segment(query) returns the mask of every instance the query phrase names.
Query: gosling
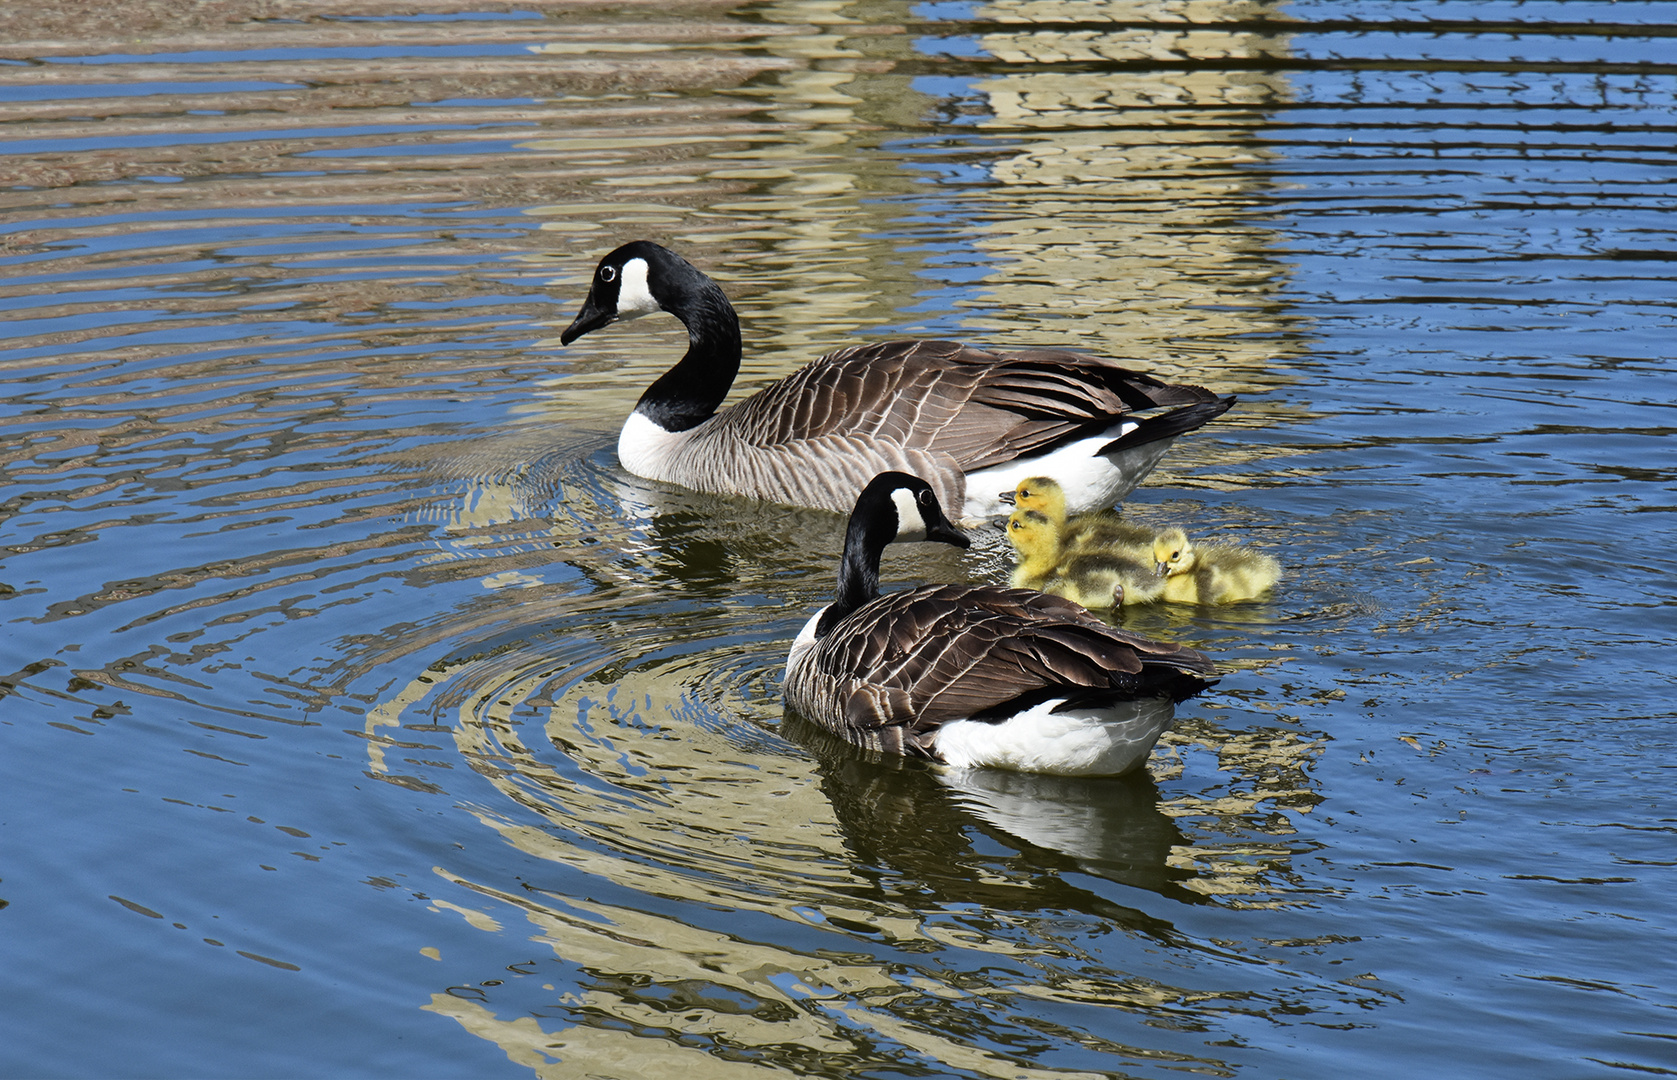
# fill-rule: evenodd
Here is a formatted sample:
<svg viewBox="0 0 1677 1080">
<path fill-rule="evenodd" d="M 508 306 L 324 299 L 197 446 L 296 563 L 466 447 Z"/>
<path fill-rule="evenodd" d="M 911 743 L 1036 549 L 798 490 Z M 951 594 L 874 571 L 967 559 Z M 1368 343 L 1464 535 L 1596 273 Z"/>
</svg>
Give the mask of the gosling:
<svg viewBox="0 0 1677 1080">
<path fill-rule="evenodd" d="M 1153 556 L 1158 572 L 1163 576 L 1162 596 L 1165 600 L 1179 603 L 1222 604 L 1257 598 L 1271 588 L 1281 576 L 1281 566 L 1273 556 L 1241 547 L 1216 544 L 1194 547 L 1181 528 L 1170 528 L 1159 533 L 1153 544 Z"/>
<path fill-rule="evenodd" d="M 1154 537 L 1154 530 L 1128 523 L 1110 510 L 1080 514 L 1068 519 L 1066 494 L 1060 483 L 1048 476 L 1035 476 L 1021 481 L 1012 493 L 1001 493 L 1002 501 L 1013 503 L 1018 510 L 1035 510 L 1045 515 L 1059 532 L 1061 542 L 1067 551 L 1119 549 L 1122 554 L 1141 562 L 1150 561 Z"/>
<path fill-rule="evenodd" d="M 1094 610 L 1148 602 L 1161 598 L 1166 580 L 1141 560 L 1119 550 L 1088 546 L 1076 551 L 1066 550 L 1061 532 L 1047 514 L 1037 510 L 1017 509 L 1009 518 L 1007 532 L 1018 558 L 1010 581 L 1015 588 L 1029 588 L 1064 598 Z"/>
</svg>

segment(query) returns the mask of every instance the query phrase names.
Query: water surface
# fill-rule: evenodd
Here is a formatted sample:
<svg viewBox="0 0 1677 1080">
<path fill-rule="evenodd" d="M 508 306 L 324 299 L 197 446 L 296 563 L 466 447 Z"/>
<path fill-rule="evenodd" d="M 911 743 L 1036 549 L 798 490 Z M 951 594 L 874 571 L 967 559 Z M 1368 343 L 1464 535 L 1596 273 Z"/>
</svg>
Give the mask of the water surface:
<svg viewBox="0 0 1677 1080">
<path fill-rule="evenodd" d="M 1666 5 L 1650 3 L 775 3 L 420 5 L 155 5 L 0 13 L 0 319 L 0 759 L 4 788 L 0 939 L 10 986 L 0 1070 L 13 1075 L 1075 1076 L 1636 1075 L 1677 1073 L 1671 731 L 1677 206 L 1677 71 Z M 829 596 L 842 525 L 835 517 L 638 482 L 616 464 L 616 426 L 685 342 L 674 320 L 653 317 L 558 346 L 599 255 L 640 236 L 674 246 L 725 285 L 748 339 L 739 390 L 767 383 L 832 346 L 901 333 L 1090 347 L 1242 398 L 1233 412 L 1175 447 L 1126 512 L 1272 550 L 1288 569 L 1272 599 L 1220 609 L 1136 609 L 1125 627 L 1213 652 L 1229 671 L 1215 691 L 1184 706 L 1141 777 L 1099 781 L 942 772 L 862 758 L 782 713 L 779 672 L 795 630 Z M 887 557 L 887 582 L 998 579 L 1008 566 L 998 532 L 968 551 L 907 549 Z"/>
</svg>

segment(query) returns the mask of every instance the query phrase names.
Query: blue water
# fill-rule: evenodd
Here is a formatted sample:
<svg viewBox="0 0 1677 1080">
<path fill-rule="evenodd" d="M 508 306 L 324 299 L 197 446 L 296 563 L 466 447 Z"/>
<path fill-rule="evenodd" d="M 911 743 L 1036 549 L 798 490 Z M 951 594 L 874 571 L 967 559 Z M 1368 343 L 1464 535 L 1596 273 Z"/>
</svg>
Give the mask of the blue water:
<svg viewBox="0 0 1677 1080">
<path fill-rule="evenodd" d="M 1063 6 L 848 7 L 596 13 L 344 10 L 280 27 L 234 5 L 220 24 L 139 6 L 75 36 L 75 82 L 45 64 L 0 66 L 14 155 L 0 190 L 0 371 L 0 958 L 11 991 L 0 1017 L 0 1075 L 577 1075 L 1523 1077 L 1677 1073 L 1672 729 L 1677 295 L 1677 78 L 1662 4 L 1321 4 L 1195 27 Z M 724 283 L 746 327 L 744 389 L 842 343 L 899 332 L 1096 348 L 1242 398 L 1224 420 L 1179 442 L 1125 512 L 1265 547 L 1288 567 L 1272 599 L 1222 609 L 1136 608 L 1125 627 L 1210 651 L 1227 669 L 1215 691 L 1184 706 L 1141 777 L 1100 781 L 946 774 L 862 758 L 781 714 L 778 677 L 789 639 L 830 592 L 840 523 L 823 514 L 690 494 L 633 480 L 616 464 L 616 426 L 684 342 L 672 321 L 647 319 L 558 346 L 600 253 L 641 235 L 676 247 Z M 886 583 L 1004 577 L 999 532 L 967 552 L 907 550 L 887 558 Z M 10 41 L 62 37 L 46 11 L 6 15 Z M 560 48 L 529 53 L 533 24 Z"/>
</svg>

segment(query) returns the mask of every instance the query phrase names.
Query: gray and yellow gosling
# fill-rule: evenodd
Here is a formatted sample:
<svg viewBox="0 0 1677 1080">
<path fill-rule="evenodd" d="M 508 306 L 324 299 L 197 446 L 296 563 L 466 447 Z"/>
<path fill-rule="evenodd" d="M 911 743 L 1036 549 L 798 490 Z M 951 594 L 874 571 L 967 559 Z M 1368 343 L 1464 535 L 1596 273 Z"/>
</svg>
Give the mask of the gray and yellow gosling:
<svg viewBox="0 0 1677 1080">
<path fill-rule="evenodd" d="M 1093 610 L 1145 603 L 1162 598 L 1166 578 L 1156 572 L 1149 557 L 1141 557 L 1134 547 L 1100 547 L 1090 541 L 1077 550 L 1067 551 L 1061 532 L 1046 513 L 1030 509 L 1018 509 L 1008 518 L 1007 535 L 1016 552 L 1017 562 L 1010 581 L 1014 587 L 1034 589 L 1071 600 Z"/>
<path fill-rule="evenodd" d="M 1158 572 L 1164 575 L 1163 599 L 1177 603 L 1222 604 L 1257 598 L 1274 586 L 1283 572 L 1280 564 L 1273 556 L 1241 547 L 1219 544 L 1194 545 L 1181 528 L 1171 528 L 1158 534 L 1153 551 Z"/>
<path fill-rule="evenodd" d="M 1059 532 L 1062 545 L 1069 551 L 1099 549 L 1114 550 L 1143 562 L 1152 562 L 1153 529 L 1132 524 L 1110 510 L 1097 510 L 1068 517 L 1066 493 L 1062 485 L 1050 476 L 1033 476 L 1020 481 L 1014 491 L 1001 493 L 1000 499 L 1020 510 L 1034 510 L 1046 515 Z"/>
</svg>

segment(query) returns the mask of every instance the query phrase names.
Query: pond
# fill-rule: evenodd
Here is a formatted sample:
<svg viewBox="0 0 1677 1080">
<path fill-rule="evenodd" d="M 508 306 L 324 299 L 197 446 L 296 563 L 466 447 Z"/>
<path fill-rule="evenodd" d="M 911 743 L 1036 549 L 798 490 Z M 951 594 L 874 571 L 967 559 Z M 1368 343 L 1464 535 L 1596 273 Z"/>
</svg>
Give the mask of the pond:
<svg viewBox="0 0 1677 1080">
<path fill-rule="evenodd" d="M 234 1 L 226 4 L 8 5 L 0 15 L 0 371 L 0 959 L 8 977 L 0 1075 L 401 1076 L 1515 1077 L 1677 1073 L 1677 758 L 1673 758 L 1677 379 L 1677 32 L 1665 3 L 1097 0 L 895 3 Z M 686 346 L 679 323 L 660 315 L 559 345 L 601 254 L 637 237 L 670 245 L 719 281 L 740 311 L 747 351 L 735 398 L 840 345 L 904 335 L 1085 348 L 1240 399 L 1221 419 L 1176 443 L 1124 512 L 1272 552 L 1287 572 L 1268 599 L 1223 607 L 1131 607 L 1124 628 L 1211 653 L 1223 681 L 1183 706 L 1141 775 L 1109 780 L 950 772 L 853 753 L 784 713 L 779 680 L 791 638 L 832 592 L 841 518 L 639 481 L 618 466 L 615 433 L 641 392 Z M 981 529 L 972 550 L 904 545 L 885 557 L 885 585 L 1006 578 L 1002 533 Z"/>
</svg>

